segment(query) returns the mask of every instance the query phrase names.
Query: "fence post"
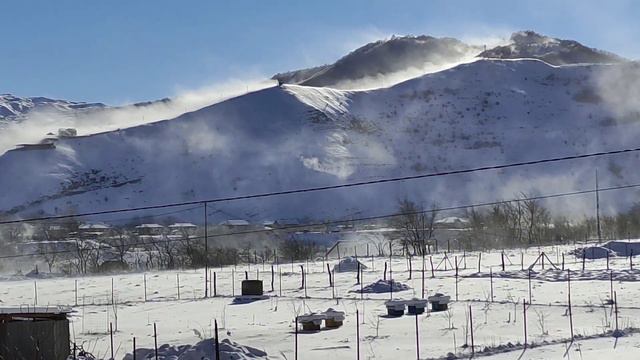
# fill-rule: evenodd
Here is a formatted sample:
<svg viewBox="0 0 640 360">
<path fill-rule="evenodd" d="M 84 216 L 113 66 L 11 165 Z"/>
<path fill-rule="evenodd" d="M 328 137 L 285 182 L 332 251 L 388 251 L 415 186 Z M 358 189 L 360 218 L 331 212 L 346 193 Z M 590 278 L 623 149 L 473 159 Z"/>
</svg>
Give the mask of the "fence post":
<svg viewBox="0 0 640 360">
<path fill-rule="evenodd" d="M 158 353 L 157 336 L 157 329 L 155 321 L 154 324 L 154 329 L 153 327 L 154 333 L 154 348 L 155 360 L 158 360 Z"/>
<path fill-rule="evenodd" d="M 296 316 L 295 319 L 295 327 L 294 346 L 294 359 L 297 360 L 298 360 L 298 316 Z"/>
<path fill-rule="evenodd" d="M 136 360 L 136 339 L 137 338 L 133 337 L 133 360 Z"/>
<path fill-rule="evenodd" d="M 360 341 L 359 322 L 359 313 L 357 308 L 356 310 L 356 328 L 357 346 L 357 360 L 361 359 L 360 358 Z"/>
<path fill-rule="evenodd" d="M 473 324 L 472 310 L 471 305 L 469 305 L 469 317 L 470 327 L 471 345 L 471 349 L 472 357 L 473 357 L 475 353 L 474 346 Z"/>
<path fill-rule="evenodd" d="M 273 293 L 274 289 L 274 282 L 275 274 L 274 267 L 275 266 L 271 265 L 271 290 Z"/>
<path fill-rule="evenodd" d="M 213 296 L 216 297 L 217 295 L 217 275 L 215 271 L 213 273 Z"/>
<path fill-rule="evenodd" d="M 74 293 L 75 301 L 74 303 L 77 308 L 78 304 L 78 281 L 76 278 L 74 281 Z"/>
<path fill-rule="evenodd" d="M 416 312 L 415 317 L 415 323 L 416 341 L 416 359 L 419 360 L 420 360 L 420 356 L 419 337 L 419 330 L 418 319 L 418 315 Z"/>
<path fill-rule="evenodd" d="M 490 292 L 491 302 L 495 301 L 494 300 L 493 283 L 492 267 L 491 269 L 490 267 Z"/>
<path fill-rule="evenodd" d="M 219 343 L 219 335 L 218 330 L 217 319 L 214 319 L 214 323 L 215 341 L 215 348 L 216 360 L 221 360 L 220 356 Z"/>
<path fill-rule="evenodd" d="M 146 273 L 143 273 L 143 279 L 144 297 L 144 301 L 146 304 L 147 298 L 147 288 Z"/>
<path fill-rule="evenodd" d="M 481 258 L 482 254 L 480 251 L 478 254 L 478 273 L 482 272 L 481 271 Z"/>
<path fill-rule="evenodd" d="M 532 304 L 532 293 L 531 276 L 531 268 L 529 268 L 528 273 L 528 286 L 529 300 L 529 304 Z"/>
<path fill-rule="evenodd" d="M 111 321 L 109 324 L 110 342 L 110 352 L 111 356 L 110 359 L 113 360 L 114 360 L 113 337 L 113 327 Z"/>
<path fill-rule="evenodd" d="M 571 288 L 570 275 L 570 271 L 571 270 L 567 269 L 567 273 L 568 293 L 568 305 L 570 324 L 571 339 L 573 342 L 574 337 L 573 328 L 572 309 L 571 302 Z"/>
<path fill-rule="evenodd" d="M 526 349 L 528 344 L 527 335 L 527 318 L 526 313 L 527 309 L 526 305 L 526 302 L 523 298 L 523 317 L 524 337 L 524 346 Z"/>
</svg>

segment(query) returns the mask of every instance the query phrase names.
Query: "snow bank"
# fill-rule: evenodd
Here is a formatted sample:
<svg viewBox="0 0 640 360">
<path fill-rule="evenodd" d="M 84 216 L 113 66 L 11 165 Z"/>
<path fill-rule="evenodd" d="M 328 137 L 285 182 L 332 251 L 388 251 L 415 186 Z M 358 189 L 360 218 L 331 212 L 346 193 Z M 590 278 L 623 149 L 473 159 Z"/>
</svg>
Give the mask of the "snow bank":
<svg viewBox="0 0 640 360">
<path fill-rule="evenodd" d="M 165 344 L 158 348 L 158 360 L 210 360 L 215 358 L 215 343 L 213 339 L 206 339 L 199 342 L 195 345 L 184 345 L 176 346 Z M 254 348 L 240 345 L 227 339 L 223 339 L 220 343 L 220 354 L 221 360 L 267 359 L 267 353 Z M 155 353 L 154 349 L 141 348 L 136 350 L 136 359 L 155 359 Z M 133 355 L 128 353 L 122 360 L 133 360 Z"/>
<path fill-rule="evenodd" d="M 336 272 L 357 272 L 358 270 L 358 262 L 360 265 L 360 269 L 367 269 L 367 267 L 356 259 L 355 257 L 347 257 L 343 259 L 338 263 L 339 264 L 334 265 L 333 271 Z"/>
<path fill-rule="evenodd" d="M 375 282 L 363 287 L 362 289 L 362 293 L 386 293 L 390 291 L 391 284 L 389 280 L 384 280 L 380 279 Z M 398 281 L 393 281 L 392 288 L 393 286 L 392 292 L 398 292 L 403 291 L 411 289 L 411 287 Z M 360 288 L 356 290 L 352 290 L 352 292 L 360 292 Z"/>
</svg>

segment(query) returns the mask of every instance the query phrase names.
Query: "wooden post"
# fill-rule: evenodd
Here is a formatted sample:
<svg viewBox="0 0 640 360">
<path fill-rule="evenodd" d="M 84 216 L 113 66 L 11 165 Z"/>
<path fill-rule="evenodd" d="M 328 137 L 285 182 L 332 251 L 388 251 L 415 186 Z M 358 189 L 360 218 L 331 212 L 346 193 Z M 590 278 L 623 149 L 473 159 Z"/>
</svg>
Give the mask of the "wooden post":
<svg viewBox="0 0 640 360">
<path fill-rule="evenodd" d="M 541 260 L 541 264 L 543 271 L 545 267 L 545 261 L 544 263 L 545 255 L 543 251 L 540 256 Z"/>
<path fill-rule="evenodd" d="M 157 335 L 157 329 L 155 321 L 154 324 L 154 329 L 153 327 L 154 333 L 154 348 L 155 360 L 158 360 L 158 352 Z"/>
<path fill-rule="evenodd" d="M 521 270 L 524 270 L 524 254 L 521 250 Z"/>
<path fill-rule="evenodd" d="M 564 271 L 565 267 L 565 255 L 563 251 L 562 256 L 562 265 L 561 270 Z"/>
<path fill-rule="evenodd" d="M 137 338 L 133 337 L 133 360 L 136 360 L 136 339 Z"/>
<path fill-rule="evenodd" d="M 420 298 L 424 299 L 425 297 L 425 266 L 424 249 L 423 250 L 422 269 L 421 273 L 422 279 L 422 284 L 421 288 L 422 292 L 422 297 Z"/>
<path fill-rule="evenodd" d="M 212 278 L 213 284 L 213 296 L 216 297 L 217 295 L 217 275 L 215 271 L 213 273 L 213 280 Z"/>
<path fill-rule="evenodd" d="M 408 280 L 411 280 L 412 278 L 412 264 L 411 255 L 409 255 L 408 260 L 408 269 L 409 273 Z"/>
<path fill-rule="evenodd" d="M 363 275 L 363 271 L 364 271 L 361 267 L 360 271 L 361 271 L 360 292 L 360 296 L 362 301 L 363 299 L 363 281 L 364 283 Z"/>
<path fill-rule="evenodd" d="M 111 303 L 112 305 L 115 304 L 114 299 L 114 279 L 112 276 L 111 281 Z"/>
<path fill-rule="evenodd" d="M 583 248 L 582 264 L 582 270 L 584 273 L 585 269 L 586 255 L 586 253 Z"/>
<path fill-rule="evenodd" d="M 629 261 L 630 265 L 630 270 L 633 270 L 633 249 L 632 250 L 631 248 Z"/>
<path fill-rule="evenodd" d="M 614 296 L 613 283 L 613 274 L 611 269 L 610 271 L 610 298 L 613 303 Z"/>
<path fill-rule="evenodd" d="M 275 274 L 274 267 L 275 266 L 271 265 L 271 292 L 275 291 L 274 290 L 274 284 Z"/>
<path fill-rule="evenodd" d="M 38 298 L 37 285 L 37 281 L 34 281 L 34 306 L 37 306 L 38 302 Z"/>
<path fill-rule="evenodd" d="M 490 267 L 490 297 L 491 297 L 490 301 L 493 302 L 494 300 L 493 283 L 492 267 L 491 269 Z"/>
<path fill-rule="evenodd" d="M 572 309 L 571 302 L 571 288 L 570 275 L 570 271 L 571 270 L 567 269 L 567 273 L 568 293 L 568 305 L 570 324 L 571 339 L 573 342 L 574 337 L 573 328 Z"/>
<path fill-rule="evenodd" d="M 281 270 L 279 267 L 278 271 L 279 269 L 279 296 L 282 297 L 282 277 Z"/>
<path fill-rule="evenodd" d="M 473 357 L 475 353 L 474 346 L 473 324 L 472 310 L 471 305 L 469 305 L 469 317 L 470 327 L 471 345 L 471 349 L 472 357 Z"/>
<path fill-rule="evenodd" d="M 177 296 L 178 300 L 180 300 L 180 286 L 179 273 L 177 273 L 176 276 L 176 280 Z"/>
<path fill-rule="evenodd" d="M 431 277 L 434 278 L 435 276 L 433 263 L 432 258 L 432 256 L 429 257 L 429 258 L 431 269 Z"/>
<path fill-rule="evenodd" d="M 616 329 L 616 335 L 615 335 L 617 338 L 619 332 L 618 313 L 617 294 L 618 293 L 614 292 L 613 302 L 614 302 L 615 319 Z"/>
<path fill-rule="evenodd" d="M 221 360 L 219 346 L 219 335 L 218 328 L 217 319 L 214 319 L 214 324 L 215 344 L 215 348 L 216 360 Z"/>
<path fill-rule="evenodd" d="M 455 256 L 455 294 L 456 301 L 458 301 L 458 267 L 457 256 Z"/>
<path fill-rule="evenodd" d="M 385 261 L 384 265 L 383 280 L 386 280 L 387 276 L 386 277 L 387 271 L 387 262 Z"/>
<path fill-rule="evenodd" d="M 478 273 L 482 272 L 481 271 L 481 257 L 482 253 L 480 251 L 478 254 Z"/>
<path fill-rule="evenodd" d="M 144 296 L 144 301 L 146 304 L 147 300 L 147 288 L 146 273 L 143 273 L 143 278 Z"/>
<path fill-rule="evenodd" d="M 526 349 L 528 344 L 527 335 L 527 318 L 526 313 L 527 309 L 525 300 L 523 298 L 523 318 L 524 336 L 524 346 Z"/>
<path fill-rule="evenodd" d="M 326 264 L 326 265 L 328 276 L 329 285 L 331 288 L 332 284 L 332 277 L 329 264 Z"/>
<path fill-rule="evenodd" d="M 502 270 L 504 273 L 505 269 L 505 263 L 504 256 L 504 252 L 505 251 L 501 252 L 501 264 Z"/>
<path fill-rule="evenodd" d="M 357 347 L 357 360 L 361 359 L 360 358 L 360 341 L 359 322 L 359 313 L 357 308 L 356 310 L 356 329 Z"/>
<path fill-rule="evenodd" d="M 418 315 L 416 312 L 415 317 L 415 324 L 416 342 L 416 359 L 419 360 L 420 360 L 420 355 L 419 336 L 419 328 Z"/>
<path fill-rule="evenodd" d="M 529 304 L 532 304 L 532 293 L 531 276 L 531 268 L 529 268 L 528 273 L 528 288 L 529 300 Z"/>
<path fill-rule="evenodd" d="M 296 315 L 295 322 L 295 327 L 294 346 L 294 359 L 297 360 L 298 360 L 298 318 Z"/>
<path fill-rule="evenodd" d="M 112 360 L 116 359 L 114 357 L 114 352 L 113 333 L 113 327 L 111 321 L 109 324 L 110 342 L 110 352 L 111 356 L 110 359 Z"/>
<path fill-rule="evenodd" d="M 361 263 L 357 262 L 357 271 L 356 282 L 357 280 L 356 284 L 360 284 L 360 264 Z"/>
<path fill-rule="evenodd" d="M 609 270 L 609 251 L 607 251 L 606 254 L 606 269 Z"/>
</svg>

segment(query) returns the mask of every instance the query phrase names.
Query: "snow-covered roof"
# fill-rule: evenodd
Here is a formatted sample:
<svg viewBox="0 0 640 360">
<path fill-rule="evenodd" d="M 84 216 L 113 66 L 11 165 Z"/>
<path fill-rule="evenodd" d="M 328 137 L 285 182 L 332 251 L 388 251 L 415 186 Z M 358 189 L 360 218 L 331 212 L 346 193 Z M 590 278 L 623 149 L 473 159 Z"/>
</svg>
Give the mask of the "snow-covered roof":
<svg viewBox="0 0 640 360">
<path fill-rule="evenodd" d="M 169 225 L 169 228 L 197 228 L 197 225 L 190 223 L 175 223 L 171 225 Z"/>
<path fill-rule="evenodd" d="M 106 230 L 112 228 L 108 225 L 103 223 L 86 223 L 79 226 L 79 229 L 84 230 L 90 230 L 88 229 L 95 230 Z"/>
<path fill-rule="evenodd" d="M 0 307 L 0 314 L 32 314 L 36 313 L 41 314 L 64 314 L 72 312 L 72 308 L 65 306 L 22 306 L 18 307 Z"/>
<path fill-rule="evenodd" d="M 237 226 L 245 226 L 249 225 L 249 222 L 245 220 L 228 220 L 221 222 L 220 225 Z"/>
<path fill-rule="evenodd" d="M 135 227 L 137 228 L 165 228 L 161 225 L 153 223 L 148 223 L 150 224 L 142 224 Z"/>
<path fill-rule="evenodd" d="M 436 224 L 448 224 L 463 223 L 467 223 L 470 221 L 468 220 L 469 219 L 452 216 L 450 217 L 446 217 L 435 221 Z"/>
</svg>

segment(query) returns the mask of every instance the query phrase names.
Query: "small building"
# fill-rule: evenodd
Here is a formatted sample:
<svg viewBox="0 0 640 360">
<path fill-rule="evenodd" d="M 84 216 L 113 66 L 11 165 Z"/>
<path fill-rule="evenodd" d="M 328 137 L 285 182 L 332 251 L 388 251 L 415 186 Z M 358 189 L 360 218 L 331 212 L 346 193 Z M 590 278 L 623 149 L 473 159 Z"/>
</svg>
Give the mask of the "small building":
<svg viewBox="0 0 640 360">
<path fill-rule="evenodd" d="M 220 225 L 229 228 L 245 228 L 249 226 L 250 224 L 249 222 L 245 220 L 233 219 L 231 220 L 226 220 L 220 223 Z"/>
<path fill-rule="evenodd" d="M 174 235 L 195 235 L 196 232 L 198 228 L 198 226 L 194 224 L 190 223 L 175 223 L 173 224 L 168 226 L 170 233 Z"/>
<path fill-rule="evenodd" d="M 147 224 L 142 224 L 135 227 L 136 231 L 137 231 L 138 235 L 160 235 L 162 234 L 164 230 L 164 226 L 160 225 L 161 224 L 149 223 L 145 223 Z"/>
<path fill-rule="evenodd" d="M 107 234 L 111 229 L 109 225 L 102 223 L 87 223 L 79 225 L 78 230 L 80 237 L 85 238 L 97 238 Z"/>
<path fill-rule="evenodd" d="M 66 360 L 70 353 L 70 340 L 68 315 L 72 310 L 66 307 L 21 307 L 17 308 L 0 308 L 0 359 L 4 360 L 15 359 L 33 359 Z"/>
</svg>

